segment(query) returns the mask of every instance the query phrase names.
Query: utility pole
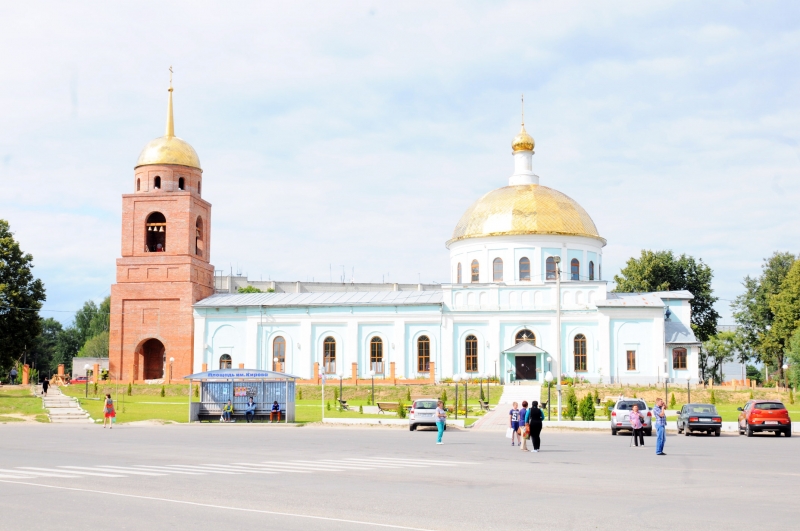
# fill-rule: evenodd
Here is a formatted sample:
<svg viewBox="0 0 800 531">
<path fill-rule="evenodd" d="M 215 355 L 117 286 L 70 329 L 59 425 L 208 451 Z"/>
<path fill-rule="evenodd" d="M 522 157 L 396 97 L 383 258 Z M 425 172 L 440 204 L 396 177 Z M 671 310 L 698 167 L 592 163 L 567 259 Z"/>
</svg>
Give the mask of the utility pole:
<svg viewBox="0 0 800 531">
<path fill-rule="evenodd" d="M 556 373 L 557 383 L 557 419 L 560 423 L 562 412 L 562 396 L 561 373 L 562 358 L 561 349 L 561 315 L 560 292 L 560 264 L 561 260 L 560 256 L 553 256 L 556 267 L 556 326 L 557 330 L 556 335 L 557 346 L 556 351 L 557 369 Z"/>
</svg>

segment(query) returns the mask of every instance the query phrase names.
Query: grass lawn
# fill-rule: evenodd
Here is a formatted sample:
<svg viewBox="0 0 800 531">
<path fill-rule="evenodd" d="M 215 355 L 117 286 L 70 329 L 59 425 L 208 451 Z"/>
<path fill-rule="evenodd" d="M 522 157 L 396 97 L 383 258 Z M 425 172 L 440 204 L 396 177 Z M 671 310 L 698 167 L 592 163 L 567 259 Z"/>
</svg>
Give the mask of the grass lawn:
<svg viewBox="0 0 800 531">
<path fill-rule="evenodd" d="M 49 422 L 47 414 L 42 405 L 42 399 L 33 395 L 29 388 L 10 388 L 4 387 L 0 389 L 0 422 L 19 422 L 27 419 L 19 417 L 23 416 L 31 420 L 35 420 L 39 422 Z"/>
<path fill-rule="evenodd" d="M 174 394 L 160 397 L 161 386 L 135 386 L 133 396 L 125 395 L 126 387 L 121 386 L 118 399 L 114 388 L 105 389 L 98 385 L 98 395 L 94 397 L 92 385 L 89 389 L 89 398 L 84 398 L 85 389 L 82 385 L 60 387 L 63 393 L 77 398 L 82 408 L 86 410 L 93 419 L 103 419 L 103 392 L 110 392 L 115 402 L 118 423 L 132 422 L 146 420 L 158 420 L 180 422 L 188 422 L 188 405 L 187 386 L 168 386 Z M 184 391 L 182 395 L 176 393 L 180 390 Z M 148 390 L 148 394 L 142 393 Z"/>
</svg>

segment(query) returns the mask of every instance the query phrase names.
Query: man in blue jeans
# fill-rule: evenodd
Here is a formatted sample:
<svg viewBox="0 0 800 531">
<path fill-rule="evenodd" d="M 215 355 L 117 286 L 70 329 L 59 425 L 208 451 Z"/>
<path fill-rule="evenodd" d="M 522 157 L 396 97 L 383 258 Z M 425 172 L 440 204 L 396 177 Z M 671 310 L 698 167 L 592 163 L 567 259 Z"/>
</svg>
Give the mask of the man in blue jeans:
<svg viewBox="0 0 800 531">
<path fill-rule="evenodd" d="M 657 432 L 656 449 L 656 455 L 667 455 L 663 451 L 665 442 L 666 430 L 666 407 L 664 402 L 661 398 L 657 398 L 656 405 L 653 410 L 655 418 L 655 423 Z"/>
</svg>

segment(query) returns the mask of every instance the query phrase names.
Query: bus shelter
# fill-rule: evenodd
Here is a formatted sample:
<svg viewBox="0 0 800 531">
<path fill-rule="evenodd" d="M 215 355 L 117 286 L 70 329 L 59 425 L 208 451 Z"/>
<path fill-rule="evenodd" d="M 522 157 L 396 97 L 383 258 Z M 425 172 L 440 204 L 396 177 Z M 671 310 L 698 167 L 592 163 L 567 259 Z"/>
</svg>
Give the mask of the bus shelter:
<svg viewBox="0 0 800 531">
<path fill-rule="evenodd" d="M 277 401 L 280 407 L 281 419 L 285 422 L 295 422 L 295 388 L 298 377 L 273 371 L 245 369 L 222 369 L 193 374 L 185 377 L 189 382 L 189 421 L 215 420 L 221 418 L 223 406 L 231 399 L 235 416 L 244 415 L 248 399 L 252 397 L 256 406 L 256 417 L 262 419 L 269 416 L 274 402 Z M 199 385 L 199 402 L 193 402 L 194 384 Z"/>
</svg>

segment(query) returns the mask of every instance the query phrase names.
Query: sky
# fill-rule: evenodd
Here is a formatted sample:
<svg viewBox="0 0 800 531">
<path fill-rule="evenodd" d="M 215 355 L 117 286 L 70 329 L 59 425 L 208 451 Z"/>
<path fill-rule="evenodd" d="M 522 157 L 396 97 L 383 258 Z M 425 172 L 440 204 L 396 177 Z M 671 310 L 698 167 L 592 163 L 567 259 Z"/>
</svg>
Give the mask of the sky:
<svg viewBox="0 0 800 531">
<path fill-rule="evenodd" d="M 0 5 L 0 216 L 8 221 L 48 291 L 43 313 L 67 324 L 84 301 L 109 295 L 120 250 L 121 195 L 133 192 L 133 166 L 146 142 L 163 135 L 170 65 L 174 69 L 175 132 L 197 149 L 204 172 L 203 197 L 212 203 L 211 260 L 217 270 L 246 273 L 251 279 L 339 281 L 342 273 L 358 282 L 447 282 L 449 258 L 445 245 L 462 213 L 485 192 L 506 185 L 514 167 L 509 143 L 519 129 L 520 95 L 525 94 L 527 131 L 537 140 L 533 166 L 541 184 L 558 189 L 583 205 L 606 240 L 603 273 L 607 280 L 643 249 L 668 249 L 700 258 L 712 268 L 721 323 L 732 324 L 729 301 L 741 292 L 742 277 L 759 273 L 762 260 L 777 250 L 797 253 L 800 233 L 800 68 L 800 2 L 725 1 L 713 2 L 235 2 L 7 2 Z"/>
</svg>

